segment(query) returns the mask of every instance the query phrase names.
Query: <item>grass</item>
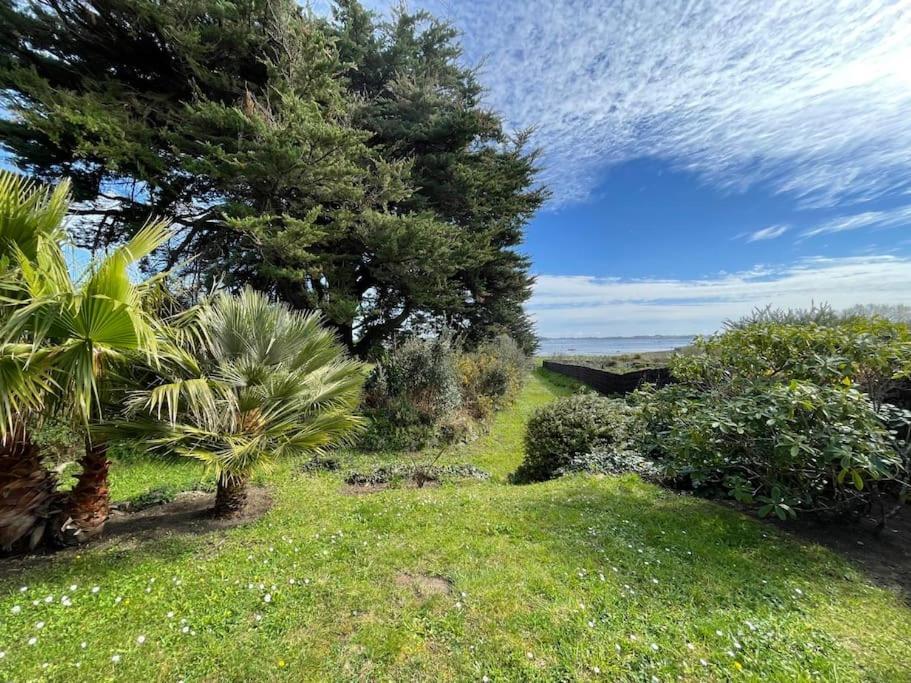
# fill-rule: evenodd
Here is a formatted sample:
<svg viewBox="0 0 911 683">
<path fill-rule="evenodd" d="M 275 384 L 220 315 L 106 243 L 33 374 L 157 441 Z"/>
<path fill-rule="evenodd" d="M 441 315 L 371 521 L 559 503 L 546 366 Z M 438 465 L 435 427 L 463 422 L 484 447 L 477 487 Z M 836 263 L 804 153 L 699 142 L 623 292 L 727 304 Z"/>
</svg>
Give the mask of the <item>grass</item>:
<svg viewBox="0 0 911 683">
<path fill-rule="evenodd" d="M 290 463 L 270 474 L 276 506 L 254 525 L 198 537 L 174 536 L 136 546 L 95 548 L 57 557 L 24 575 L 0 580 L 0 680 L 76 680 L 247 681 L 450 680 L 533 681 L 580 680 L 908 681 L 906 657 L 911 640 L 911 611 L 892 593 L 870 586 L 858 572 L 821 547 L 801 544 L 749 518 L 707 502 L 662 490 L 632 477 L 601 478 L 582 475 L 530 486 L 508 486 L 503 479 L 521 460 L 522 424 L 532 409 L 569 390 L 538 369 L 513 407 L 497 416 L 488 435 L 453 457 L 491 470 L 493 479 L 421 489 L 390 489 L 371 495 L 345 496 L 339 471 L 302 475 Z M 193 486 L 204 480 L 184 465 L 155 465 L 133 459 L 114 468 L 113 497 L 135 497 L 162 485 Z M 444 578 L 451 592 L 423 593 L 402 579 L 406 575 Z"/>
</svg>

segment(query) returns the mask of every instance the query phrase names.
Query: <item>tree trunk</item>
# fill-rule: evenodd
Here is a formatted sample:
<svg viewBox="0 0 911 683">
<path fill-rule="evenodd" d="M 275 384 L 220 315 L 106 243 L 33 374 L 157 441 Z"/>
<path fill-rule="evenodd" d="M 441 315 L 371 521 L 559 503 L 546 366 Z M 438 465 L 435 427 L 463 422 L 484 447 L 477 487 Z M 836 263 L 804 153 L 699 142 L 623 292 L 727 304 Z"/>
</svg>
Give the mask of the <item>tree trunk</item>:
<svg viewBox="0 0 911 683">
<path fill-rule="evenodd" d="M 13 429 L 4 439 L 0 439 L 0 551 L 5 552 L 34 549 L 43 538 L 59 498 L 56 492 L 56 476 L 45 467 L 41 459 L 39 448 L 31 443 L 25 427 L 20 425 Z"/>
<path fill-rule="evenodd" d="M 247 500 L 247 480 L 242 477 L 230 477 L 222 476 L 218 479 L 215 504 L 211 514 L 216 518 L 229 518 L 236 517 L 242 514 L 246 506 Z"/>
<path fill-rule="evenodd" d="M 110 513 L 110 506 L 108 480 L 108 473 L 111 462 L 107 459 L 108 446 L 107 442 L 93 443 L 86 442 L 85 456 L 80 460 L 82 470 L 67 500 L 63 515 L 62 533 L 64 542 L 82 542 L 102 532 Z"/>
</svg>

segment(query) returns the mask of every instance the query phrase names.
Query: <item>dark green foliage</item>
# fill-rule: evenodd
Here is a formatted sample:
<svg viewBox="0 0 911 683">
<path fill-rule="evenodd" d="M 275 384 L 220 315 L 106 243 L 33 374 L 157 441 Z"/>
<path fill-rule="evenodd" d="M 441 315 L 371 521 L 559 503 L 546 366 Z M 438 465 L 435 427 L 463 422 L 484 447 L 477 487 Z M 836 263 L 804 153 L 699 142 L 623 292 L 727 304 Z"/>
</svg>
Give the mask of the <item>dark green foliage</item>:
<svg viewBox="0 0 911 683">
<path fill-rule="evenodd" d="M 611 449 L 625 450 L 630 417 L 628 408 L 621 402 L 590 393 L 585 393 L 559 399 L 539 409 L 529 420 L 525 437 L 525 459 L 512 478 L 518 482 L 543 481 L 558 475 L 576 459 L 598 450 Z"/>
<path fill-rule="evenodd" d="M 222 278 L 231 288 L 250 284 L 300 308 L 321 310 L 349 346 L 362 355 L 373 353 L 403 326 L 455 324 L 473 344 L 502 331 L 512 332 L 527 349 L 535 342 L 521 305 L 531 292 L 527 261 L 516 252 L 526 222 L 545 196 L 533 188 L 535 154 L 524 151 L 525 136 L 508 139 L 497 117 L 479 106 L 479 88 L 471 71 L 456 63 L 459 50 L 453 30 L 422 15 L 400 14 L 392 26 L 381 25 L 355 3 L 342 3 L 333 22 L 312 18 L 291 0 L 232 0 L 216 3 L 187 0 L 39 0 L 30 4 L 0 0 L 0 81 L 6 116 L 0 122 L 0 139 L 18 166 L 45 179 L 72 176 L 81 218 L 74 225 L 78 243 L 93 250 L 126 240 L 153 214 L 173 219 L 177 235 L 145 265 L 154 271 L 178 263 L 202 287 Z"/>
<path fill-rule="evenodd" d="M 390 22 L 381 22 L 355 0 L 338 1 L 333 28 L 337 36 L 341 60 L 350 65 L 346 73 L 351 91 L 364 101 L 355 118 L 357 125 L 372 132 L 369 144 L 389 160 L 409 160 L 409 181 L 418 190 L 395 204 L 400 211 L 431 212 L 445 222 L 459 227 L 461 253 L 467 255 L 454 274 L 455 286 L 468 295 L 452 298 L 427 314 L 444 316 L 449 324 L 464 331 L 464 340 L 470 346 L 503 332 L 513 337 L 527 355 L 534 351 L 538 342 L 521 304 L 530 296 L 529 260 L 514 249 L 522 243 L 524 226 L 546 198 L 546 192 L 534 186 L 537 153 L 527 150 L 528 132 L 507 136 L 497 115 L 481 106 L 481 89 L 473 70 L 458 63 L 461 52 L 455 28 L 423 12 L 398 11 Z"/>
<path fill-rule="evenodd" d="M 788 517 L 802 511 L 832 514 L 866 511 L 876 503 L 881 513 L 884 494 L 900 494 L 908 479 L 907 442 L 909 415 L 888 404 L 897 377 L 906 376 L 911 365 L 911 333 L 906 325 L 875 317 L 837 317 L 825 308 L 805 312 L 760 312 L 717 336 L 697 342 L 694 353 L 674 358 L 671 369 L 681 383 L 658 390 L 641 390 L 634 399 L 641 407 L 643 452 L 653 455 L 673 476 L 703 492 L 730 495 L 744 503 L 757 504 L 760 513 Z"/>
<path fill-rule="evenodd" d="M 755 381 L 732 392 L 721 386 L 709 391 L 677 384 L 655 391 L 641 391 L 636 398 L 641 407 L 643 451 L 656 459 L 671 477 L 684 477 L 696 490 L 722 492 L 744 503 L 757 504 L 760 515 L 775 514 L 784 519 L 802 511 L 837 513 L 864 511 L 879 495 L 904 477 L 902 453 L 907 445 L 892 434 L 867 396 L 855 390 L 795 380 L 787 384 Z"/>
</svg>

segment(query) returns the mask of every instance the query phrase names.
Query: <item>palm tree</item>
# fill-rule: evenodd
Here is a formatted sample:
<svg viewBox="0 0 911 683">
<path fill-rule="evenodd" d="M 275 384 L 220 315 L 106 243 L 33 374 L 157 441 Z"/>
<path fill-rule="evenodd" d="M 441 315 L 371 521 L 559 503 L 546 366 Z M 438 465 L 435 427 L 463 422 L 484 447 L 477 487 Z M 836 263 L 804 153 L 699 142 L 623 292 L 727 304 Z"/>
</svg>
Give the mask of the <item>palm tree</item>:
<svg viewBox="0 0 911 683">
<path fill-rule="evenodd" d="M 0 550 L 9 550 L 23 541 L 31 550 L 42 540 L 58 501 L 55 476 L 44 465 L 39 451 L 30 438 L 29 425 L 42 407 L 44 397 L 52 386 L 46 355 L 37 351 L 24 339 L 13 339 L 0 345 Z M 21 274 L 20 263 L 47 272 L 65 272 L 65 263 L 58 244 L 62 236 L 61 223 L 66 213 L 69 184 L 64 181 L 52 191 L 29 183 L 23 177 L 0 170 L 0 327 L 4 326 L 10 314 L 24 300 L 19 285 Z"/>
<path fill-rule="evenodd" d="M 156 448 L 201 460 L 214 471 L 218 482 L 213 515 L 226 518 L 240 513 L 246 504 L 248 479 L 254 470 L 284 457 L 316 452 L 343 440 L 361 425 L 362 420 L 353 413 L 359 404 L 364 377 L 364 366 L 347 358 L 344 351 L 331 332 L 322 327 L 318 315 L 295 312 L 283 304 L 272 303 L 263 295 L 247 288 L 237 295 L 219 294 L 198 313 L 196 338 L 201 340 L 198 363 L 204 371 L 193 377 L 178 378 L 149 390 L 135 393 L 131 401 L 134 413 L 147 416 L 144 424 L 131 420 Z"/>
<path fill-rule="evenodd" d="M 130 276 L 130 267 L 166 241 L 170 233 L 165 222 L 153 222 L 142 228 L 130 241 L 89 265 L 84 274 L 74 280 L 68 271 L 59 244 L 61 222 L 68 205 L 68 185 L 62 184 L 54 193 L 55 211 L 46 218 L 48 238 L 36 251 L 33 258 L 22 249 L 14 250 L 10 263 L 15 264 L 15 276 L 4 278 L 5 303 L 0 330 L 1 357 L 8 359 L 14 381 L 0 387 L 0 401 L 8 427 L 13 425 L 15 416 L 32 409 L 66 414 L 83 427 L 86 437 L 86 448 L 77 482 L 63 504 L 61 532 L 65 538 L 81 540 L 101 531 L 109 515 L 107 442 L 92 433 L 104 416 L 105 399 L 124 382 L 118 369 L 138 361 L 156 368 L 163 358 L 179 358 L 168 342 L 167 327 L 145 306 L 145 300 L 154 289 L 154 281 L 135 283 Z M 0 205 L 0 212 L 8 212 L 2 222 L 14 213 Z M 21 433 L 9 428 L 9 434 Z"/>
</svg>

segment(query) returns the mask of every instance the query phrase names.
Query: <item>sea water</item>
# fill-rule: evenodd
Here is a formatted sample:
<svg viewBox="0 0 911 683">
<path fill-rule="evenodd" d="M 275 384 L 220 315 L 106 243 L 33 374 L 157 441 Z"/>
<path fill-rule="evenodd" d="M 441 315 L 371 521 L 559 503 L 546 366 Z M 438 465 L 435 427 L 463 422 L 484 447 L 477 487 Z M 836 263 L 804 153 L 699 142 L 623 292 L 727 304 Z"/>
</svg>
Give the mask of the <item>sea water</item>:
<svg viewBox="0 0 911 683">
<path fill-rule="evenodd" d="M 537 354 L 545 357 L 559 355 L 578 355 L 582 356 L 613 355 L 659 351 L 668 351 L 689 345 L 694 341 L 694 336 L 641 336 L 637 337 L 564 338 L 541 338 Z"/>
</svg>

